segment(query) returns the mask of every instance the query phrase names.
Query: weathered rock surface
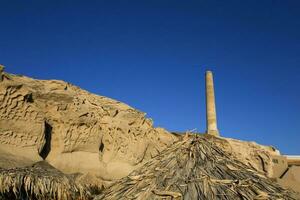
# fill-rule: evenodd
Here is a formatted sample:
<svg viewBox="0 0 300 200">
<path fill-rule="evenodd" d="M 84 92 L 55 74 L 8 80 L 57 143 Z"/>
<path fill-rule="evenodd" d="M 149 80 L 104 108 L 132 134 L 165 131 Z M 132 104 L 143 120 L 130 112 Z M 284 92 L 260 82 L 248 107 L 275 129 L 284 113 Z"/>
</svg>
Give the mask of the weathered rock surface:
<svg viewBox="0 0 300 200">
<path fill-rule="evenodd" d="M 278 178 L 277 180 L 280 184 L 284 186 L 292 189 L 300 193 L 300 166 L 291 166 L 286 172 L 282 178 Z"/>
<path fill-rule="evenodd" d="M 32 165 L 37 162 L 44 160 L 59 170 L 65 173 L 80 173 L 85 174 L 78 179 L 85 183 L 90 182 L 95 185 L 104 186 L 112 181 L 126 176 L 175 142 L 182 139 L 182 135 L 176 136 L 161 128 L 154 128 L 151 119 L 146 118 L 145 114 L 125 104 L 109 98 L 92 94 L 64 81 L 52 80 L 38 80 L 23 76 L 17 76 L 3 72 L 3 67 L 0 67 L 0 168 L 10 169 L 16 167 L 20 168 Z M 245 164 L 265 173 L 269 177 L 273 177 L 274 170 L 271 156 L 280 154 L 273 148 L 259 145 L 255 143 L 225 138 L 211 137 L 219 147 Z"/>
<path fill-rule="evenodd" d="M 55 80 L 37 80 L 23 76 L 8 74 L 3 72 L 1 75 L 0 92 L 0 167 L 5 168 L 26 166 L 38 161 L 45 160 L 58 169 L 66 173 L 92 173 L 104 180 L 111 180 L 123 177 L 137 167 L 157 154 L 168 145 L 177 140 L 176 137 L 161 128 L 154 128 L 151 119 L 145 118 L 145 113 L 136 110 L 125 104 L 109 98 L 92 94 L 66 82 Z"/>
<path fill-rule="evenodd" d="M 272 178 L 274 175 L 274 165 L 272 160 L 274 156 L 280 156 L 280 152 L 273 147 L 261 145 L 254 142 L 243 141 L 229 138 L 219 137 L 212 137 L 208 134 L 206 134 L 210 139 L 214 141 L 215 144 L 228 154 L 233 156 L 245 164 L 263 173 L 267 176 Z M 182 134 L 175 133 L 180 140 L 186 135 Z"/>
<path fill-rule="evenodd" d="M 252 167 L 259 171 L 263 172 L 266 176 L 271 177 L 273 177 L 274 172 L 272 159 L 274 155 L 275 156 L 280 155 L 280 154 L 274 147 L 260 145 L 254 142 L 249 142 L 228 138 L 215 138 L 215 143 L 225 151 L 237 158 L 242 162 L 247 165 Z"/>
</svg>

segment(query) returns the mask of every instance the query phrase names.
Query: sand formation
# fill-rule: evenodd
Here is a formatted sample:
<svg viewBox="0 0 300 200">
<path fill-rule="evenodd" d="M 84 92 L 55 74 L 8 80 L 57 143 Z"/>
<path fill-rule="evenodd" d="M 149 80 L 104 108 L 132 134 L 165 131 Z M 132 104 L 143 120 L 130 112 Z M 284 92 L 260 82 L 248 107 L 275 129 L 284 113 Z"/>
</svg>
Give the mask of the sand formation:
<svg viewBox="0 0 300 200">
<path fill-rule="evenodd" d="M 104 180 L 108 181 L 125 176 L 138 165 L 151 158 L 177 138 L 161 128 L 153 128 L 151 120 L 146 118 L 144 113 L 136 110 L 123 103 L 104 97 L 91 94 L 77 87 L 65 82 L 53 80 L 47 81 L 33 79 L 4 73 L 0 88 L 0 138 L 2 159 L 7 159 L 7 162 L 1 162 L 0 166 L 4 168 L 23 166 L 39 161 L 45 160 L 50 164 L 66 173 L 87 172 L 93 173 Z M 7 158 L 15 158 L 11 160 Z"/>
<path fill-rule="evenodd" d="M 171 152 L 183 156 L 190 162 L 193 157 L 186 157 L 186 150 L 197 148 L 207 148 L 206 144 L 215 149 L 221 149 L 221 153 L 215 155 L 215 151 L 203 152 L 208 155 L 213 154 L 211 158 L 215 159 L 224 156 L 225 162 L 234 163 L 240 166 L 244 165 L 253 171 L 237 169 L 246 175 L 241 177 L 227 177 L 227 171 L 222 174 L 229 179 L 237 178 L 244 182 L 246 177 L 263 177 L 267 184 L 272 184 L 267 188 L 257 186 L 259 190 L 267 193 L 272 197 L 293 198 L 282 188 L 266 177 L 278 177 L 278 165 L 274 164 L 274 158 L 284 160 L 274 148 L 259 145 L 255 143 L 223 138 L 190 136 L 184 140 L 182 135 L 173 134 L 162 128 L 153 127 L 152 120 L 145 117 L 145 113 L 139 111 L 121 102 L 102 96 L 95 95 L 63 81 L 53 80 L 38 80 L 23 76 L 19 76 L 6 73 L 0 66 L 0 199 L 24 198 L 41 199 L 76 199 L 107 198 L 114 193 L 114 188 L 131 189 L 123 184 L 132 177 L 132 173 L 136 176 L 142 176 L 153 181 L 153 177 L 145 176 L 151 172 L 152 168 L 146 173 L 148 164 L 159 165 L 157 159 L 167 157 Z M 212 74 L 207 72 L 207 97 L 208 135 L 218 135 L 214 97 Z M 212 162 L 199 158 L 193 168 L 198 169 L 205 169 L 202 167 Z M 162 181 L 158 188 L 167 191 L 167 183 Z M 217 177 L 207 172 L 207 176 L 211 179 L 219 178 L 219 184 L 223 176 Z M 163 170 L 154 176 L 168 175 Z M 171 167 L 160 163 L 165 170 Z M 188 173 L 185 168 L 181 168 L 182 173 Z M 245 192 L 253 198 L 251 191 Z M 134 190 L 139 198 L 140 191 Z M 184 199 L 194 199 L 192 195 Z M 207 195 L 199 191 L 198 195 Z M 269 194 L 273 191 L 279 194 Z M 193 145 L 187 141 L 194 141 Z M 181 179 L 187 180 L 188 176 Z M 195 155 L 199 156 L 199 150 Z M 186 192 L 181 194 L 183 198 Z M 200 181 L 198 185 L 204 183 Z"/>
</svg>

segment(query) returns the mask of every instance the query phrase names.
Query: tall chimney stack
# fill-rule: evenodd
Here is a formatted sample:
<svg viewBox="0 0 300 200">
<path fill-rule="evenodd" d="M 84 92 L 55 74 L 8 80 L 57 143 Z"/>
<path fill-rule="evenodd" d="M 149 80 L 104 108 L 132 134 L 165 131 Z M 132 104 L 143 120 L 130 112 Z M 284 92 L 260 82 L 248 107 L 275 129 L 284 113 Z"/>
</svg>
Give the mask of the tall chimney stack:
<svg viewBox="0 0 300 200">
<path fill-rule="evenodd" d="M 217 126 L 217 121 L 216 110 L 215 101 L 214 88 L 213 75 L 211 71 L 206 71 L 206 113 L 207 127 L 207 131 L 206 133 L 211 135 L 218 136 L 219 136 L 219 132 Z"/>
</svg>

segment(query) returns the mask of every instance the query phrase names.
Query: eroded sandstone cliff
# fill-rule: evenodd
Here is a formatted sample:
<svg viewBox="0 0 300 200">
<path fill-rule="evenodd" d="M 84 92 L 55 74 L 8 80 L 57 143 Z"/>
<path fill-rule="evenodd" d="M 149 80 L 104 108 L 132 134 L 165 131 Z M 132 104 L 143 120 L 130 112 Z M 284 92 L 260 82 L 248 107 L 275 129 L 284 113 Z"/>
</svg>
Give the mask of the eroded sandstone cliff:
<svg viewBox="0 0 300 200">
<path fill-rule="evenodd" d="M 58 169 L 66 173 L 92 173 L 104 180 L 111 180 L 123 177 L 140 165 L 154 156 L 168 145 L 177 140 L 176 137 L 161 128 L 153 128 L 152 120 L 145 117 L 145 113 L 136 110 L 125 104 L 109 98 L 92 94 L 64 81 L 52 80 L 38 80 L 23 76 L 18 76 L 2 72 L 1 76 L 0 91 L 0 155 L 1 159 L 0 168 L 22 167 L 41 160 L 45 160 Z"/>
<path fill-rule="evenodd" d="M 38 80 L 27 77 L 5 73 L 0 65 L 0 168 L 9 169 L 15 167 L 19 168 L 32 165 L 40 161 L 44 160 L 59 170 L 67 174 L 80 173 L 79 180 L 86 183 L 91 183 L 99 185 L 109 183 L 114 180 L 124 177 L 145 163 L 178 140 L 182 140 L 182 135 L 175 135 L 161 128 L 154 128 L 152 120 L 145 117 L 145 113 L 139 111 L 121 102 L 102 96 L 92 94 L 64 81 L 52 80 Z M 279 155 L 275 149 L 248 142 L 218 137 L 210 138 L 222 149 L 245 164 L 272 177 L 273 170 L 272 155 Z"/>
</svg>

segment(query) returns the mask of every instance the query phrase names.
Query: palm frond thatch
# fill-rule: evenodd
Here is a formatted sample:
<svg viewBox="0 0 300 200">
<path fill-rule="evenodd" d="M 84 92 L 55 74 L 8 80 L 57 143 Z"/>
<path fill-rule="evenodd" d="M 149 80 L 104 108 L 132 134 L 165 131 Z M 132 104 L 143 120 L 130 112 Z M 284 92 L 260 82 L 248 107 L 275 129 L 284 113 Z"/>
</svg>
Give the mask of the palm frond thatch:
<svg viewBox="0 0 300 200">
<path fill-rule="evenodd" d="M 94 199 L 112 200 L 119 199 L 182 199 L 186 200 L 203 199 L 218 199 L 222 200 L 243 199 L 250 200 L 257 199 L 290 199 L 294 200 L 299 198 L 291 191 L 281 188 L 278 184 L 267 178 L 261 173 L 246 165 L 222 150 L 215 144 L 211 138 L 204 136 L 191 135 L 176 143 L 148 162 L 145 165 L 133 172 L 128 176 L 118 181 Z"/>
<path fill-rule="evenodd" d="M 0 169 L 0 199 L 55 199 L 59 200 L 80 199 L 90 199 L 91 195 L 88 188 L 86 186 L 76 183 L 72 177 L 66 175 L 54 168 L 49 165 L 45 164 L 37 164 L 32 167 L 17 168 L 11 169 Z"/>
</svg>

